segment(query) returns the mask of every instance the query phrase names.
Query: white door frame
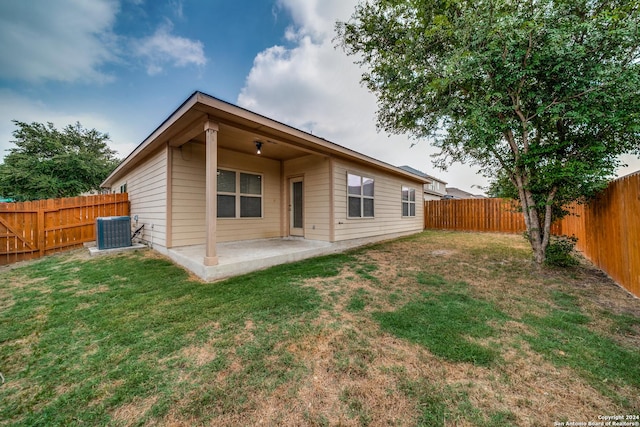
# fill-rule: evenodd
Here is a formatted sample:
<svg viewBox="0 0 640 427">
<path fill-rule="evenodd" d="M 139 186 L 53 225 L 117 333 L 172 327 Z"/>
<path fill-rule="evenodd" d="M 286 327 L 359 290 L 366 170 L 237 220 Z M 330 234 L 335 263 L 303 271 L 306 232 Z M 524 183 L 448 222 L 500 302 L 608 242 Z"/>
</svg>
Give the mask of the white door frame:
<svg viewBox="0 0 640 427">
<path fill-rule="evenodd" d="M 304 237 L 304 180 L 302 176 L 289 178 L 289 236 L 295 236 Z M 294 185 L 300 192 L 300 199 L 297 203 L 294 199 Z M 296 209 L 300 209 L 299 215 L 296 215 Z"/>
</svg>

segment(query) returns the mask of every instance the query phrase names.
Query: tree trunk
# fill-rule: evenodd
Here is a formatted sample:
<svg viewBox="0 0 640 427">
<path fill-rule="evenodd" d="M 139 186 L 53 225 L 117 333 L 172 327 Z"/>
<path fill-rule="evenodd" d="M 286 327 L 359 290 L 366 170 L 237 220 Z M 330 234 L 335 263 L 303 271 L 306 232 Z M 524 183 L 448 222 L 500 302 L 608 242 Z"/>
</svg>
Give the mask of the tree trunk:
<svg viewBox="0 0 640 427">
<path fill-rule="evenodd" d="M 524 188 L 519 188 L 519 195 L 526 226 L 529 241 L 533 250 L 534 260 L 539 267 L 544 263 L 547 247 L 549 242 L 550 228 L 550 212 L 548 208 L 545 212 L 545 220 L 543 224 L 541 221 L 541 216 L 535 204 L 534 198 L 530 191 Z"/>
</svg>

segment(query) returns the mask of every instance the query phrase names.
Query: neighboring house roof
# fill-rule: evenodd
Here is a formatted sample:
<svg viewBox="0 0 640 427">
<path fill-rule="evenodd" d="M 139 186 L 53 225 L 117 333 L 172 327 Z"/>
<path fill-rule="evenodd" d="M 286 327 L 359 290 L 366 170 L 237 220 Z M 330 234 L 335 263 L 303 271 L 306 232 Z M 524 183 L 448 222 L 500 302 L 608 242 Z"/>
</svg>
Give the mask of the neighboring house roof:
<svg viewBox="0 0 640 427">
<path fill-rule="evenodd" d="M 470 199 L 487 198 L 483 195 L 478 195 L 467 192 L 454 187 L 446 187 L 447 194 L 444 198 L 461 199 Z"/>
<path fill-rule="evenodd" d="M 425 173 L 412 167 L 407 165 L 402 165 L 404 166 L 399 166 L 399 168 L 405 170 L 421 177 L 426 178 L 431 181 L 437 181 L 443 184 L 447 184 L 446 182 L 440 179 Z"/>
<path fill-rule="evenodd" d="M 149 154 L 166 144 L 173 146 L 179 146 L 190 140 L 200 137 L 204 134 L 204 125 L 210 120 L 220 123 L 220 131 L 234 134 L 233 143 L 237 142 L 238 146 L 233 148 L 241 149 L 240 145 L 252 147 L 255 135 L 288 145 L 311 154 L 320 154 L 350 160 L 383 170 L 388 173 L 426 183 L 431 182 L 428 178 L 415 174 L 300 130 L 235 105 L 226 102 L 201 92 L 196 91 L 181 105 L 154 131 L 123 160 L 100 186 L 107 187 L 114 185 L 115 181 L 131 170 Z"/>
<path fill-rule="evenodd" d="M 439 178 L 434 177 L 414 168 L 407 165 L 402 165 L 400 168 L 429 180 L 430 182 L 423 185 L 423 189 L 424 193 L 437 197 L 443 197 L 446 193 L 445 187 L 447 183 Z"/>
</svg>

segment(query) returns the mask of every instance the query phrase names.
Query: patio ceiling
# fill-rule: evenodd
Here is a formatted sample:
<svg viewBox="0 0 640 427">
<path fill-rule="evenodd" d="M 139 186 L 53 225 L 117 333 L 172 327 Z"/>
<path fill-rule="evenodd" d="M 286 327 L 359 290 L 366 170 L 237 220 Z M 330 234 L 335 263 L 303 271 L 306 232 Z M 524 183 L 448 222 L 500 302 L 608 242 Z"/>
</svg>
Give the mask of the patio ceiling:
<svg viewBox="0 0 640 427">
<path fill-rule="evenodd" d="M 310 154 L 307 150 L 302 150 L 291 145 L 256 132 L 252 132 L 221 123 L 219 126 L 218 143 L 218 147 L 229 150 L 252 155 L 257 155 L 255 141 L 262 141 L 261 157 L 277 160 L 289 160 Z M 205 142 L 205 133 L 203 132 L 191 140 L 204 144 Z"/>
<path fill-rule="evenodd" d="M 328 155 L 302 138 L 297 138 L 288 133 L 241 116 L 228 114 L 218 108 L 202 103 L 197 103 L 175 121 L 159 139 L 168 140 L 169 145 L 177 147 L 191 141 L 205 144 L 206 140 L 204 125 L 208 120 L 215 120 L 219 125 L 219 130 L 217 138 L 218 147 L 246 154 L 256 155 L 256 141 L 262 142 L 262 157 L 278 160 L 290 160 L 310 154 Z"/>
</svg>

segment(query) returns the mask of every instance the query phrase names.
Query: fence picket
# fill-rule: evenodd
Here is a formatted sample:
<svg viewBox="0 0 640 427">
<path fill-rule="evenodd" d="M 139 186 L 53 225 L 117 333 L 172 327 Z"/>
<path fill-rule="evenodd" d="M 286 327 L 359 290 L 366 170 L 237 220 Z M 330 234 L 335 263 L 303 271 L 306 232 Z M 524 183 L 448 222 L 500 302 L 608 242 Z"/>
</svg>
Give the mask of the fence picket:
<svg viewBox="0 0 640 427">
<path fill-rule="evenodd" d="M 44 200 L 28 202 L 6 203 L 0 203 L 0 265 L 40 257 L 45 255 L 76 248 L 87 242 L 95 240 L 95 219 L 111 211 L 115 215 L 129 215 L 129 202 L 127 193 Z"/>
</svg>

